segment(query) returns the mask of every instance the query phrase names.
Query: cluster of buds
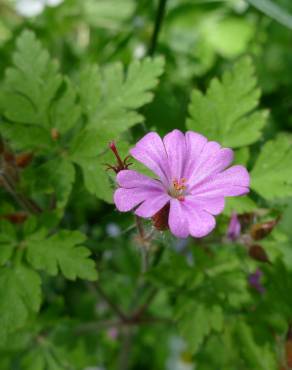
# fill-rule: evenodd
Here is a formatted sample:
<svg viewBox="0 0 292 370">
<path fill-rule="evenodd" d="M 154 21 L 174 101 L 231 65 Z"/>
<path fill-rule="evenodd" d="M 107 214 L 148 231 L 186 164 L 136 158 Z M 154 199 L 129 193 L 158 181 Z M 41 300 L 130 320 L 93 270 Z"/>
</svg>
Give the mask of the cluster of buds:
<svg viewBox="0 0 292 370">
<path fill-rule="evenodd" d="M 255 218 L 255 214 L 246 214 L 239 216 L 234 212 L 231 217 L 227 233 L 227 238 L 232 242 L 236 241 L 246 246 L 248 250 L 249 257 L 256 261 L 271 264 L 271 262 L 264 248 L 259 243 L 259 241 L 267 237 L 272 231 L 279 221 L 279 218 L 261 223 L 253 223 Z M 261 282 L 263 272 L 259 268 L 254 272 L 248 275 L 248 280 L 249 286 L 261 294 L 265 293 L 265 289 Z"/>
<path fill-rule="evenodd" d="M 248 250 L 248 253 L 251 258 L 260 262 L 271 263 L 266 252 L 262 246 L 257 242 L 267 237 L 272 231 L 279 221 L 279 218 L 272 220 L 260 223 L 255 223 L 250 226 L 254 219 L 254 215 L 246 214 L 239 216 L 234 212 L 231 217 L 227 233 L 227 238 L 232 241 L 237 241 L 247 246 Z M 247 229 L 243 232 L 242 231 L 243 229 Z"/>
</svg>

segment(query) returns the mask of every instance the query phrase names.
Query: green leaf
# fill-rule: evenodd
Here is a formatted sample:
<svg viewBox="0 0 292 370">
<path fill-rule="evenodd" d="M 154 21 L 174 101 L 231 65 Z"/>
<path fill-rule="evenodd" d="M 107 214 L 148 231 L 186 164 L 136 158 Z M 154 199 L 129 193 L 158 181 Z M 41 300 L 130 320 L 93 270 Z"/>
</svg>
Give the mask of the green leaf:
<svg viewBox="0 0 292 370">
<path fill-rule="evenodd" d="M 13 122 L 1 122 L 1 132 L 6 139 L 11 143 L 14 149 L 19 150 L 39 150 L 37 149 L 45 150 L 50 148 L 52 144 L 52 140 L 49 132 L 45 128 L 34 125 L 25 125 L 21 123 Z"/>
<path fill-rule="evenodd" d="M 229 16 L 222 19 L 222 15 L 219 15 L 217 21 L 209 22 L 203 22 L 203 27 L 202 32 L 206 39 L 212 46 L 216 51 L 224 57 L 231 58 L 238 56 L 246 51 L 248 44 L 252 38 L 255 32 L 253 23 L 244 18 L 234 17 Z"/>
<path fill-rule="evenodd" d="M 292 15 L 288 11 L 277 4 L 276 5 L 276 1 L 266 0 L 247 0 L 249 3 L 262 12 L 284 26 L 290 29 L 292 29 Z"/>
<path fill-rule="evenodd" d="M 33 180 L 34 184 L 34 189 L 37 193 L 41 193 L 49 195 L 55 195 L 56 199 L 56 207 L 59 209 L 63 209 L 66 205 L 72 189 L 73 184 L 75 177 L 75 170 L 73 165 L 70 161 L 65 158 L 56 158 L 48 161 L 42 165 L 35 169 L 34 174 L 35 176 Z"/>
<path fill-rule="evenodd" d="M 48 52 L 44 50 L 39 42 L 31 31 L 24 31 L 17 40 L 17 49 L 13 57 L 14 67 L 7 69 L 5 75 L 4 90 L 0 98 L 0 104 L 6 117 L 10 120 L 17 122 L 26 124 L 47 125 L 48 121 L 47 112 L 51 102 L 60 86 L 62 79 L 58 72 L 57 65 L 50 60 Z"/>
<path fill-rule="evenodd" d="M 121 3 L 114 0 L 100 0 L 97 2 L 93 0 L 89 0 L 83 3 L 85 17 L 88 22 L 95 27 L 110 28 L 108 29 L 113 30 L 120 31 L 120 29 L 122 22 L 127 20 L 131 16 L 135 9 L 135 2 L 132 0 L 124 0 Z"/>
<path fill-rule="evenodd" d="M 108 141 L 104 142 L 104 138 L 101 132 L 98 132 L 94 130 L 84 130 L 77 135 L 73 141 L 70 153 L 69 154 L 70 159 L 82 169 L 85 186 L 89 192 L 101 199 L 108 202 L 112 202 L 112 187 L 108 173 L 106 169 L 104 157 L 99 155 L 103 152 L 108 149 L 107 146 Z"/>
<path fill-rule="evenodd" d="M 104 136 L 110 139 L 116 138 L 119 134 L 135 124 L 141 122 L 143 119 L 142 115 L 134 111 L 152 100 L 153 95 L 150 91 L 158 84 L 158 77 L 162 74 L 164 62 L 162 58 L 157 58 L 153 59 L 147 58 L 140 62 L 138 60 L 131 63 L 125 76 L 122 64 L 118 63 L 109 66 L 102 71 L 100 77 L 98 68 L 93 66 L 82 73 L 82 78 L 87 77 L 87 83 L 83 83 L 80 87 L 80 93 L 83 106 L 87 107 L 87 112 L 89 116 L 89 128 L 97 130 L 102 130 Z"/>
<path fill-rule="evenodd" d="M 0 240 L 0 266 L 4 265 L 8 261 L 9 261 L 13 253 L 15 247 L 15 243 L 11 242 L 12 241 L 8 239 L 7 240 L 6 235 L 1 235 Z"/>
<path fill-rule="evenodd" d="M 221 307 L 217 305 L 210 307 L 205 306 L 205 305 L 195 301 L 185 301 L 180 307 L 180 311 L 178 317 L 178 324 L 179 330 L 181 334 L 187 342 L 192 353 L 196 353 L 206 336 L 213 330 L 218 331 L 222 331 L 223 319 L 223 315 Z"/>
<path fill-rule="evenodd" d="M 254 68 L 250 58 L 244 58 L 234 65 L 233 69 L 224 73 L 222 80 L 213 79 L 205 96 L 198 89 L 192 92 L 189 108 L 190 117 L 187 121 L 187 127 L 192 130 L 199 132 L 208 137 L 208 139 L 217 141 L 224 146 L 236 148 L 254 143 L 260 138 L 262 129 L 265 124 L 267 115 L 266 111 L 254 111 L 258 104 L 260 93 L 256 86 L 257 81 L 254 75 Z"/>
<path fill-rule="evenodd" d="M 77 231 L 62 230 L 56 234 L 47 238 L 45 236 L 44 232 L 40 232 L 33 235 L 27 240 L 28 247 L 27 250 L 27 258 L 30 264 L 37 269 L 45 270 L 47 273 L 54 276 L 58 273 L 58 269 L 60 269 L 64 276 L 69 279 L 74 280 L 78 277 L 83 279 L 92 280 L 97 280 L 97 274 L 94 261 L 89 258 L 90 252 L 86 247 L 82 246 L 86 239 L 85 235 Z"/>
<path fill-rule="evenodd" d="M 0 302 L 0 323 L 1 331 L 0 342 L 5 342 L 6 338 L 8 334 L 24 325 L 30 313 L 38 311 L 41 303 L 41 281 L 39 275 L 34 271 L 22 265 L 17 265 L 19 266 L 8 268 L 8 267 L 0 269 L 0 293 L 3 298 Z"/>
<path fill-rule="evenodd" d="M 78 81 L 79 92 L 81 105 L 83 110 L 87 115 L 90 122 L 93 118 L 94 120 L 94 115 L 96 111 L 96 106 L 101 98 L 101 75 L 100 68 L 96 65 L 88 65 L 81 70 L 80 75 Z"/>
<path fill-rule="evenodd" d="M 73 141 L 69 156 L 72 161 L 81 167 L 83 173 L 84 181 L 87 190 L 98 198 L 103 200 L 109 203 L 113 202 L 112 198 L 114 186 L 114 178 L 111 177 L 111 172 L 106 170 L 106 163 L 115 164 L 116 159 L 108 148 L 108 140 L 104 139 L 103 132 L 92 130 L 84 130 L 77 135 L 76 135 Z M 125 158 L 128 154 L 129 145 L 126 142 L 120 141 L 117 143 L 119 150 L 119 152 L 122 158 Z"/>
<path fill-rule="evenodd" d="M 76 102 L 77 94 L 75 89 L 69 79 L 64 80 L 66 84 L 66 88 L 61 97 L 52 104 L 51 111 L 50 124 L 52 128 L 55 128 L 61 134 L 65 133 L 75 125 L 79 118 L 81 113 L 81 109 Z"/>
<path fill-rule="evenodd" d="M 53 345 L 53 344 L 42 338 L 42 341 L 38 347 L 33 348 L 28 352 L 26 352 L 22 358 L 21 365 L 21 369 L 28 370 L 63 370 L 69 368 L 69 364 L 65 363 L 59 358 Z"/>
<path fill-rule="evenodd" d="M 105 167 L 104 163 L 101 158 L 91 158 L 87 159 L 79 159 L 78 163 L 82 169 L 84 181 L 85 186 L 89 192 L 93 194 L 98 198 L 103 200 L 109 203 L 113 202 L 112 196 L 113 192 L 113 184 L 111 184 L 110 179 Z"/>
<path fill-rule="evenodd" d="M 8 222 L 2 221 L 0 224 L 1 231 L 0 236 L 0 266 L 5 265 L 11 258 L 14 252 L 16 245 L 17 245 L 16 236 L 15 230 L 12 225 Z"/>
<path fill-rule="evenodd" d="M 253 212 L 257 207 L 257 205 L 252 199 L 247 196 L 242 196 L 238 197 L 230 197 L 226 198 L 226 204 L 224 210 L 224 214 L 229 215 L 230 215 L 234 212 L 238 213 L 239 214 Z"/>
<path fill-rule="evenodd" d="M 263 147 L 256 162 L 254 167 L 251 172 L 251 188 L 263 197 L 269 200 L 277 198 L 284 198 L 292 195 L 292 146 L 291 142 L 287 136 L 281 135 L 279 137 L 266 143 Z"/>
<path fill-rule="evenodd" d="M 255 370 L 274 370 L 278 369 L 275 357 L 274 352 L 268 344 L 260 346 L 255 340 L 251 329 L 244 321 L 239 319 L 236 325 L 236 331 L 237 337 L 239 341 L 240 350 L 245 360 L 248 365 L 248 369 Z"/>
</svg>

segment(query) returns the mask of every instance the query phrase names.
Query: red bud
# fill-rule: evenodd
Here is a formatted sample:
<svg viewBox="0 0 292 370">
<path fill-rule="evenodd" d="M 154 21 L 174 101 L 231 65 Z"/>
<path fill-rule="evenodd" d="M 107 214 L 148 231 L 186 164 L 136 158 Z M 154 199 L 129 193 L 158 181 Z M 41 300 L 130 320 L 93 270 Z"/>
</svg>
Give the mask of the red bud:
<svg viewBox="0 0 292 370">
<path fill-rule="evenodd" d="M 257 261 L 268 263 L 271 263 L 265 251 L 262 246 L 258 245 L 252 245 L 249 249 L 249 256 L 253 259 Z"/>
<path fill-rule="evenodd" d="M 4 215 L 3 214 L 3 218 L 4 218 L 10 221 L 11 223 L 16 224 L 21 224 L 25 222 L 28 217 L 28 214 L 24 212 L 15 212 L 15 213 Z"/>
<path fill-rule="evenodd" d="M 28 166 L 31 162 L 33 158 L 33 154 L 30 152 L 26 152 L 28 153 L 22 153 L 16 156 L 16 163 L 17 167 L 24 168 Z"/>
<path fill-rule="evenodd" d="M 277 224 L 279 220 L 280 219 L 275 219 L 277 220 L 273 220 L 262 223 L 255 224 L 251 226 L 250 233 L 251 235 L 254 240 L 260 240 L 264 238 L 269 235 Z"/>
</svg>

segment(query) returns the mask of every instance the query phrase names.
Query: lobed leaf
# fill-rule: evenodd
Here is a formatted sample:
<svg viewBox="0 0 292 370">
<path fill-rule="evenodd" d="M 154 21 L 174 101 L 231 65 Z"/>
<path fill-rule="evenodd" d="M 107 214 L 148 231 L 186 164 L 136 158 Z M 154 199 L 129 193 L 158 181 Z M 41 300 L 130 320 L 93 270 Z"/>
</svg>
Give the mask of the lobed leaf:
<svg viewBox="0 0 292 370">
<path fill-rule="evenodd" d="M 24 325 L 30 313 L 38 311 L 41 303 L 41 281 L 39 275 L 34 271 L 23 265 L 19 265 L 15 267 L 5 267 L 0 269 L 0 288 L 1 296 L 5 299 L 1 299 L 0 304 L 0 327 L 1 329 L 0 342 L 5 342 L 6 338 L 8 334 Z"/>
<path fill-rule="evenodd" d="M 101 72 L 96 66 L 88 67 L 82 72 L 81 78 L 83 82 L 80 86 L 80 93 L 82 104 L 86 108 L 89 120 L 88 124 L 91 129 L 103 130 L 103 135 L 107 135 L 111 139 L 116 138 L 119 134 L 135 124 L 141 122 L 143 119 L 142 115 L 134 111 L 152 100 L 153 96 L 151 90 L 158 84 L 158 77 L 162 74 L 164 62 L 162 58 L 157 58 L 153 59 L 147 58 L 142 61 L 134 61 L 130 65 L 125 76 L 122 64 L 118 63 L 109 66 Z"/>
<path fill-rule="evenodd" d="M 254 167 L 251 172 L 251 187 L 260 195 L 268 200 L 271 200 L 277 198 L 284 198 L 292 195 L 292 144 L 288 137 L 282 135 L 277 138 L 266 143 L 263 147 L 256 162 Z"/>
<path fill-rule="evenodd" d="M 262 129 L 265 124 L 267 115 L 267 111 L 254 111 L 257 107 L 260 95 L 260 91 L 256 86 L 257 82 L 254 73 L 254 68 L 249 58 L 245 58 L 236 63 L 232 71 L 225 72 L 220 82 L 218 79 L 213 79 L 205 95 L 195 89 L 192 93 L 189 108 L 190 119 L 188 118 L 186 124 L 189 129 L 199 132 L 211 139 L 220 142 L 223 146 L 236 148 L 248 145 L 257 141 L 261 136 Z"/>
<path fill-rule="evenodd" d="M 54 235 L 46 238 L 44 232 L 40 232 L 33 235 L 28 239 L 27 258 L 29 262 L 34 268 L 44 270 L 49 274 L 55 276 L 59 269 L 65 277 L 71 280 L 75 280 L 77 277 L 89 280 L 96 280 L 97 274 L 94 261 L 89 258 L 90 252 L 87 248 L 82 245 L 86 239 L 85 235 L 77 231 L 62 230 Z"/>
<path fill-rule="evenodd" d="M 41 44 L 36 38 L 33 32 L 29 31 L 24 31 L 17 40 L 17 48 L 13 58 L 14 67 L 6 69 L 4 89 L 0 99 L 0 105 L 3 109 L 5 115 L 9 120 L 25 124 L 48 125 L 48 117 L 47 112 L 51 102 L 61 84 L 62 80 L 56 64 L 50 60 L 48 52 L 42 48 Z"/>
</svg>

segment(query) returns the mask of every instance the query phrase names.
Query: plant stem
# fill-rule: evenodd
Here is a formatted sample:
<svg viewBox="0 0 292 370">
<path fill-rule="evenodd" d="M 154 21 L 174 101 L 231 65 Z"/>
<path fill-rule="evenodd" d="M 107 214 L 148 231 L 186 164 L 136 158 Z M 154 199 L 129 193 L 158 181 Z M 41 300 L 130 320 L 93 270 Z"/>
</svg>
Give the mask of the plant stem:
<svg viewBox="0 0 292 370">
<path fill-rule="evenodd" d="M 160 0 L 159 3 L 155 22 L 154 29 L 151 40 L 149 48 L 148 53 L 149 56 L 153 56 L 155 52 L 157 45 L 159 33 L 160 32 L 164 17 L 165 13 L 167 0 Z"/>
<path fill-rule="evenodd" d="M 93 332 L 110 328 L 114 327 L 117 328 L 129 327 L 147 325 L 167 324 L 171 324 L 174 322 L 170 318 L 164 317 L 149 316 L 149 317 L 134 318 L 130 318 L 127 322 L 118 320 L 109 320 L 98 322 L 87 322 L 76 327 L 76 333 L 79 334 L 86 332 Z"/>
<path fill-rule="evenodd" d="M 149 295 L 146 299 L 144 303 L 134 312 L 132 316 L 138 318 L 136 319 L 142 318 L 145 312 L 151 304 L 155 298 L 158 292 L 158 290 L 157 288 L 153 288 Z"/>
<path fill-rule="evenodd" d="M 25 197 L 21 194 L 16 191 L 14 183 L 9 176 L 2 171 L 0 173 L 1 183 L 6 191 L 13 196 L 13 197 L 18 204 L 25 210 L 30 213 L 37 214 L 41 213 L 41 209 L 31 200 Z"/>
<path fill-rule="evenodd" d="M 148 241 L 146 237 L 145 238 L 145 233 L 141 219 L 139 216 L 135 216 L 137 230 L 138 230 L 140 242 L 142 243 L 138 243 L 142 245 L 140 247 L 141 257 L 141 270 L 142 274 L 145 274 L 148 269 L 149 261 L 148 250 L 147 241 Z"/>
<path fill-rule="evenodd" d="M 142 240 L 144 239 L 145 234 L 142 222 L 140 217 L 139 216 L 135 216 L 136 225 L 139 235 Z"/>
<path fill-rule="evenodd" d="M 133 342 L 133 334 L 134 336 L 133 328 L 127 327 L 125 327 L 123 331 L 123 338 L 120 352 L 118 362 L 118 369 L 121 370 L 126 370 L 129 368 L 130 356 L 131 349 Z"/>
<path fill-rule="evenodd" d="M 117 315 L 120 319 L 121 320 L 126 322 L 128 319 L 128 318 L 121 309 L 117 306 L 103 289 L 99 283 L 97 282 L 96 281 L 95 286 L 98 292 L 111 308 Z"/>
</svg>

